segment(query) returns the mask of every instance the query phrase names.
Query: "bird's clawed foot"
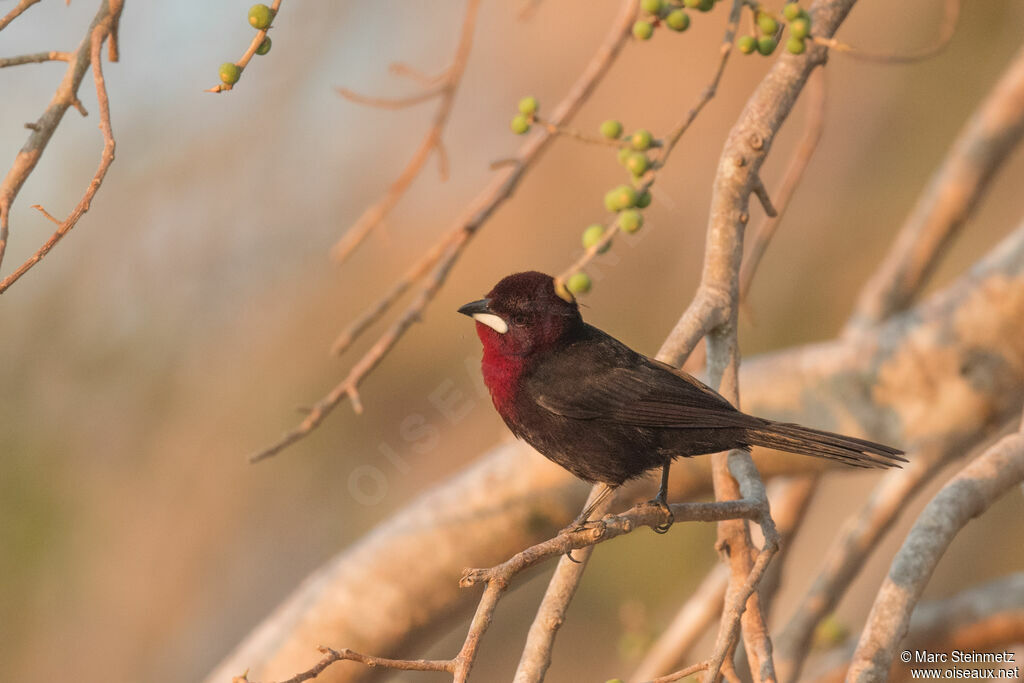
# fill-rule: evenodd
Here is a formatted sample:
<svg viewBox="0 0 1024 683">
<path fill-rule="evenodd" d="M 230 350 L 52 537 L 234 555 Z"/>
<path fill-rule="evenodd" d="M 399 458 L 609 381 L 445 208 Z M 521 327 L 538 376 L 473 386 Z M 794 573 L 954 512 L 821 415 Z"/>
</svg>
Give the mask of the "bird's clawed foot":
<svg viewBox="0 0 1024 683">
<path fill-rule="evenodd" d="M 582 516 L 560 531 L 558 535 L 569 534 L 592 529 L 602 529 L 602 534 L 606 523 L 601 519 L 593 520 L 583 519 Z M 565 553 L 566 557 L 573 562 L 578 564 L 581 562 L 572 556 L 572 549 Z"/>
<path fill-rule="evenodd" d="M 658 496 L 647 503 L 659 507 L 667 520 L 652 529 L 657 533 L 664 534 L 674 525 L 674 516 L 666 500 L 659 491 Z"/>
</svg>

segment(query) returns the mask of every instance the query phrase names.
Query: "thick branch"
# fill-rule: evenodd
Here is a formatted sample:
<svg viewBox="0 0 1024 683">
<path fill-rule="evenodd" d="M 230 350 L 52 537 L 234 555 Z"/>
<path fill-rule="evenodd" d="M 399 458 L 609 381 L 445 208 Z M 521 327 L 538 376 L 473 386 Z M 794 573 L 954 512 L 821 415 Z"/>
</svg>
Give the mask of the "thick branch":
<svg viewBox="0 0 1024 683">
<path fill-rule="evenodd" d="M 1010 488 L 1024 481 L 1024 431 L 1004 438 L 965 468 L 942 489 L 923 510 L 894 559 L 887 577 L 876 597 L 847 676 L 847 681 L 875 681 L 884 679 L 894 658 L 896 649 L 907 632 L 911 614 L 935 567 L 959 530 L 973 518 L 982 514 L 990 505 Z"/>
<path fill-rule="evenodd" d="M 990 185 L 991 179 L 1020 143 L 1024 130 L 1024 47 L 1017 54 L 993 90 L 968 121 L 901 229 L 892 249 L 862 291 L 853 317 L 846 328 L 851 332 L 876 323 L 892 313 L 904 309 L 923 288 L 938 262 L 968 219 Z"/>
</svg>

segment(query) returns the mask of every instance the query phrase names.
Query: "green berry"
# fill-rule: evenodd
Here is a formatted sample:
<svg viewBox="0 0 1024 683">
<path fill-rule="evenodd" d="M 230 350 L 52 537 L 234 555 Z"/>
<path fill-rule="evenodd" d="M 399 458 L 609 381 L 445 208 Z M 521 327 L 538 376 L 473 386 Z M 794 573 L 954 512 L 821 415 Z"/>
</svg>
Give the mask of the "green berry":
<svg viewBox="0 0 1024 683">
<path fill-rule="evenodd" d="M 605 205 L 611 211 L 615 212 L 631 208 L 636 205 L 638 194 L 634 188 L 628 185 L 621 185 L 608 192 L 605 197 Z"/>
<path fill-rule="evenodd" d="M 802 39 L 807 37 L 810 32 L 809 22 L 805 19 L 799 18 L 789 24 L 790 35 L 794 38 Z"/>
<path fill-rule="evenodd" d="M 599 243 L 604 236 L 605 226 L 598 224 L 592 224 L 586 228 L 582 235 L 582 243 L 585 249 L 589 249 Z M 599 248 L 597 253 L 606 253 L 612 244 L 610 242 Z"/>
<path fill-rule="evenodd" d="M 537 111 L 539 107 L 538 100 L 532 96 L 525 96 L 518 103 L 518 109 L 520 113 L 528 117 L 533 116 Z"/>
<path fill-rule="evenodd" d="M 786 45 L 787 51 L 795 55 L 798 55 L 804 53 L 806 49 L 806 45 L 803 39 L 792 36 L 787 40 Z"/>
<path fill-rule="evenodd" d="M 581 271 L 573 274 L 569 279 L 567 283 L 567 288 L 574 294 L 584 294 L 591 290 L 592 284 L 590 277 L 585 273 Z"/>
<path fill-rule="evenodd" d="M 752 54 L 757 48 L 757 39 L 751 35 L 744 35 L 739 38 L 737 42 L 737 46 L 741 53 L 746 54 Z"/>
<path fill-rule="evenodd" d="M 665 20 L 666 25 L 671 29 L 680 32 L 684 31 L 690 26 L 690 19 L 688 14 L 682 9 L 676 9 L 668 14 Z"/>
<path fill-rule="evenodd" d="M 638 177 L 643 175 L 648 169 L 650 165 L 648 158 L 641 152 L 632 152 L 626 160 L 625 165 L 627 169 L 633 176 Z"/>
<path fill-rule="evenodd" d="M 652 200 L 652 197 L 650 191 L 645 191 L 639 195 L 636 202 L 636 208 L 645 208 L 649 206 Z"/>
<path fill-rule="evenodd" d="M 256 51 L 256 55 L 266 55 L 271 49 L 272 43 L 271 38 L 267 35 Z"/>
<path fill-rule="evenodd" d="M 697 9 L 702 12 L 707 12 L 714 8 L 714 0 L 699 0 L 697 5 Z"/>
<path fill-rule="evenodd" d="M 639 129 L 631 136 L 630 141 L 632 148 L 638 151 L 644 151 L 651 147 L 652 140 L 652 136 L 650 132 L 645 129 Z"/>
<path fill-rule="evenodd" d="M 530 128 L 530 120 L 526 115 L 518 114 L 511 119 L 510 126 L 512 132 L 518 135 L 525 134 Z"/>
<path fill-rule="evenodd" d="M 631 149 L 627 147 L 623 147 L 618 150 L 617 157 L 618 161 L 621 165 L 625 165 L 631 154 L 633 153 Z"/>
<path fill-rule="evenodd" d="M 787 21 L 791 22 L 799 18 L 803 11 L 799 4 L 796 2 L 788 2 L 783 9 L 783 15 Z"/>
<path fill-rule="evenodd" d="M 274 16 L 274 14 L 270 7 L 264 4 L 256 4 L 251 7 L 248 14 L 248 19 L 251 26 L 258 30 L 265 30 L 270 26 Z"/>
<path fill-rule="evenodd" d="M 646 12 L 653 15 L 659 15 L 663 6 L 662 0 L 642 0 L 641 5 L 642 9 Z"/>
<path fill-rule="evenodd" d="M 630 209 L 621 212 L 619 215 L 619 224 L 621 229 L 627 233 L 635 233 L 643 226 L 643 216 L 641 212 L 635 209 Z"/>
<path fill-rule="evenodd" d="M 610 139 L 618 139 L 621 135 L 623 131 L 623 126 L 618 120 L 610 119 L 603 122 L 600 126 L 600 132 L 603 137 Z"/>
<path fill-rule="evenodd" d="M 778 27 L 777 21 L 768 13 L 760 12 L 757 17 L 757 24 L 762 33 L 768 36 L 774 36 L 777 31 Z"/>
<path fill-rule="evenodd" d="M 777 46 L 777 42 L 775 38 L 770 36 L 763 36 L 757 40 L 757 49 L 762 55 L 767 56 L 773 53 Z"/>
<path fill-rule="evenodd" d="M 643 20 L 639 20 L 633 24 L 632 33 L 635 38 L 639 40 L 649 40 L 653 34 L 653 25 L 649 22 Z"/>
<path fill-rule="evenodd" d="M 219 75 L 222 82 L 227 85 L 232 85 L 238 82 L 242 72 L 242 69 L 237 65 L 230 62 L 226 62 L 221 65 L 219 69 Z"/>
</svg>

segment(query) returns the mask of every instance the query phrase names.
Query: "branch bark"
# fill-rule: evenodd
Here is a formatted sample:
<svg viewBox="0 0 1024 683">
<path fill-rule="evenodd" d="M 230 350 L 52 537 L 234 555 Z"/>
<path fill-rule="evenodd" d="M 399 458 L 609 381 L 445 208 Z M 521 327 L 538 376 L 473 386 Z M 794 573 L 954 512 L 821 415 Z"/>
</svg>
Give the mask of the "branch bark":
<svg viewBox="0 0 1024 683">
<path fill-rule="evenodd" d="M 908 630 L 911 614 L 934 569 L 957 533 L 973 518 L 981 515 L 990 505 L 1010 488 L 1024 481 L 1024 431 L 1004 438 L 967 466 L 942 489 L 923 510 L 894 559 L 886 579 L 876 597 L 847 676 L 848 681 L 878 681 L 886 677 L 898 646 Z"/>
</svg>

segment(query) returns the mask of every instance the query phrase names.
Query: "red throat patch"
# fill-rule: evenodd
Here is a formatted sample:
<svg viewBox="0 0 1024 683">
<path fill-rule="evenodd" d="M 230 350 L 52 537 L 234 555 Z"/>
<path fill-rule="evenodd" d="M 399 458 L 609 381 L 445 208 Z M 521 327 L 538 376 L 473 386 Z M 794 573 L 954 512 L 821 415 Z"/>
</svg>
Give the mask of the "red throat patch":
<svg viewBox="0 0 1024 683">
<path fill-rule="evenodd" d="M 513 412 L 513 403 L 524 367 L 524 357 L 504 354 L 499 347 L 501 342 L 499 334 L 488 326 L 478 322 L 476 323 L 477 331 L 483 345 L 483 356 L 481 365 L 484 382 L 490 393 L 495 406 L 501 414 L 510 416 Z"/>
</svg>

